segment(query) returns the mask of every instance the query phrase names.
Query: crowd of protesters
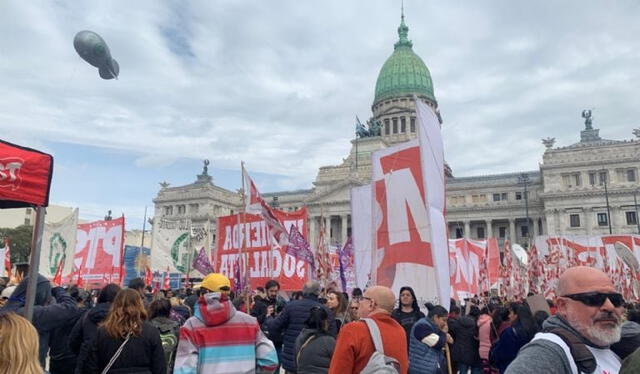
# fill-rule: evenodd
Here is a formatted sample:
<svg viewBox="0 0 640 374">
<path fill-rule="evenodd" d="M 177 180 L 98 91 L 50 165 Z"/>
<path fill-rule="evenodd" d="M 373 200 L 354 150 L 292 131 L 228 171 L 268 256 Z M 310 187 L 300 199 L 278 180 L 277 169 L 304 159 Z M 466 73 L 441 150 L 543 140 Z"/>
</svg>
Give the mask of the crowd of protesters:
<svg viewBox="0 0 640 374">
<path fill-rule="evenodd" d="M 301 290 L 291 293 L 282 292 L 277 281 L 272 279 L 249 295 L 234 295 L 229 278 L 212 272 L 202 280 L 199 289 L 153 290 L 139 278 L 131 280 L 125 289 L 113 283 L 91 292 L 75 287 L 53 287 L 45 277 L 38 277 L 32 323 L 23 318 L 27 281 L 8 287 L 0 286 L 0 373 L 54 374 L 63 373 L 137 373 L 141 374 L 262 373 L 340 374 L 345 373 L 509 374 L 548 373 L 640 373 L 640 309 L 624 300 L 605 273 L 590 267 L 573 267 L 559 278 L 555 300 L 548 300 L 548 310 L 533 310 L 526 300 L 510 300 L 486 294 L 465 299 L 462 304 L 453 300 L 446 306 L 420 303 L 412 287 L 402 287 L 397 296 L 388 287 L 372 286 L 363 291 L 355 289 L 349 294 L 333 289 L 324 289 L 315 281 L 308 281 Z"/>
</svg>

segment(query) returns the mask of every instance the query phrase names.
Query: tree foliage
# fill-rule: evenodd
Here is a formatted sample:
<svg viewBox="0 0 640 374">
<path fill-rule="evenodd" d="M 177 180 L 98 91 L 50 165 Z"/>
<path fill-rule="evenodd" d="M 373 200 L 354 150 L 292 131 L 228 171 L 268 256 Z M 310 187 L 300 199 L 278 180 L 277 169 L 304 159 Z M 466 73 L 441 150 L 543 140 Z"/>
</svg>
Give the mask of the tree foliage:
<svg viewBox="0 0 640 374">
<path fill-rule="evenodd" d="M 23 262 L 28 262 L 28 257 L 30 253 L 31 242 L 32 238 L 33 226 L 27 225 L 22 225 L 15 228 L 0 228 L 0 239 L 8 238 L 10 243 L 11 255 L 11 260 L 12 264 Z"/>
</svg>

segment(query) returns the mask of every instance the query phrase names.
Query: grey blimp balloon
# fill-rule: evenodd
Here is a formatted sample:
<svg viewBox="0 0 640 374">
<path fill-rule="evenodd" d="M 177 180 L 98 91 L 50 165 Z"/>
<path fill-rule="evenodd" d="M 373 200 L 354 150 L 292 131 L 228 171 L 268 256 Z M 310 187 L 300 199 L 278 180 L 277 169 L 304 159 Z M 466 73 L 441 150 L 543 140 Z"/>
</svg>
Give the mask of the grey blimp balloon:
<svg viewBox="0 0 640 374">
<path fill-rule="evenodd" d="M 110 51 L 105 41 L 97 33 L 86 30 L 78 32 L 74 38 L 74 48 L 81 58 L 88 62 L 90 64 L 98 68 L 100 77 L 104 79 L 110 79 L 117 78 L 119 73 L 119 66 L 116 60 L 111 57 Z"/>
</svg>

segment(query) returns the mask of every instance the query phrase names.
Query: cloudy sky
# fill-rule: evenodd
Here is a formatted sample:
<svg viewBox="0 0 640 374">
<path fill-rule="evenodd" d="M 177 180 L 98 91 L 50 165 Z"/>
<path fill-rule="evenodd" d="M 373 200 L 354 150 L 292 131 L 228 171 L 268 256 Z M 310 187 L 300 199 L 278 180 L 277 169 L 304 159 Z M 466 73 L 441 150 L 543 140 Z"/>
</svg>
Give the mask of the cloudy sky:
<svg viewBox="0 0 640 374">
<path fill-rule="evenodd" d="M 150 206 L 162 180 L 178 186 L 194 181 L 204 158 L 210 159 L 215 183 L 230 189 L 240 188 L 239 165 L 243 159 L 263 192 L 310 187 L 319 166 L 338 164 L 348 154 L 356 116 L 369 118 L 377 73 L 394 48 L 401 2 L 384 0 L 335 1 L 122 1 L 5 1 L 0 4 L 0 138 L 53 153 L 56 162 L 51 202 L 80 207 L 83 219 L 101 218 L 108 209 L 127 215 L 133 227 L 141 223 L 145 205 Z M 594 124 L 605 138 L 630 139 L 632 129 L 640 126 L 640 39 L 640 2 L 419 1 L 405 0 L 406 21 L 414 48 L 430 69 L 443 118 L 446 157 L 456 176 L 463 176 L 537 169 L 544 148 L 539 139 L 554 136 L 560 146 L 576 142 L 583 124 L 579 113 L 585 108 L 593 108 Z M 97 70 L 80 59 L 73 48 L 73 35 L 86 28 L 102 35 L 120 65 L 120 80 L 100 80 Z"/>
</svg>

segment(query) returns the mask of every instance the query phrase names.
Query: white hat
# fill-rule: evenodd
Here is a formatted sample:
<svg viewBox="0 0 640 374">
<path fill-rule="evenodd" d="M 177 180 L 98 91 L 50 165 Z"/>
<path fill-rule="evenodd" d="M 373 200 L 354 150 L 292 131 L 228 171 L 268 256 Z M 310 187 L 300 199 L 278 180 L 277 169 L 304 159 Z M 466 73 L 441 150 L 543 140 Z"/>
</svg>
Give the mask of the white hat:
<svg viewBox="0 0 640 374">
<path fill-rule="evenodd" d="M 9 299 L 13 293 L 16 287 L 17 286 L 10 286 L 8 287 L 7 287 L 2 291 L 1 296 L 2 299 Z"/>
</svg>

